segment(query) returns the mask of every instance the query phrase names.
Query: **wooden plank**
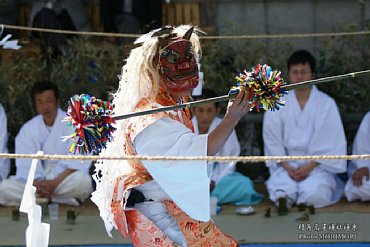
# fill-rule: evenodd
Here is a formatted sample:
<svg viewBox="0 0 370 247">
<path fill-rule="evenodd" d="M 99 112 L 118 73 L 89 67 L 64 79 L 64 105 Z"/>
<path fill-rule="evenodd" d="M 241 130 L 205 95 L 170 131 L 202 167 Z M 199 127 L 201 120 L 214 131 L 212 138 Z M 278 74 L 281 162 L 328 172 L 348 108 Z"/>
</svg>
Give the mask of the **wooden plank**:
<svg viewBox="0 0 370 247">
<path fill-rule="evenodd" d="M 175 25 L 175 8 L 173 3 L 169 3 L 171 4 L 166 4 L 167 10 L 166 15 L 167 13 L 166 20 L 167 18 L 167 23 L 164 24 Z"/>
<path fill-rule="evenodd" d="M 183 17 L 184 21 L 183 24 L 188 24 L 192 23 L 192 14 L 191 7 L 192 9 L 192 4 L 188 3 L 184 3 L 183 9 L 184 11 L 184 19 Z"/>
<path fill-rule="evenodd" d="M 164 26 L 168 24 L 168 8 L 167 4 L 162 4 L 162 26 Z"/>
<path fill-rule="evenodd" d="M 172 25 L 191 24 L 200 26 L 200 20 L 199 3 L 193 3 L 187 2 L 185 3 L 171 3 L 167 4 L 167 3 L 162 4 L 162 24 L 165 25 L 167 24 Z"/>
<path fill-rule="evenodd" d="M 190 5 L 192 5 L 191 9 L 192 13 L 192 24 L 195 25 L 200 26 L 200 18 L 199 3 L 193 3 Z"/>
<path fill-rule="evenodd" d="M 183 24 L 184 21 L 183 16 L 183 4 L 181 3 L 174 3 L 175 7 L 175 20 L 174 24 L 177 25 Z"/>
<path fill-rule="evenodd" d="M 25 5 L 21 5 L 19 9 L 19 17 L 18 24 L 21 26 L 28 26 L 30 21 L 31 15 L 31 7 Z M 28 36 L 32 33 L 30 31 L 22 30 L 18 32 L 22 35 L 20 36 Z"/>
<path fill-rule="evenodd" d="M 101 13 L 99 4 L 87 4 L 85 7 L 86 12 L 87 16 L 90 21 L 91 26 L 91 30 L 95 32 L 101 31 L 103 28 L 102 29 Z"/>
<path fill-rule="evenodd" d="M 98 32 L 103 30 L 101 16 L 101 12 L 100 5 L 96 4 L 95 3 L 92 7 L 91 14 L 92 27 L 92 31 L 94 31 Z"/>
</svg>

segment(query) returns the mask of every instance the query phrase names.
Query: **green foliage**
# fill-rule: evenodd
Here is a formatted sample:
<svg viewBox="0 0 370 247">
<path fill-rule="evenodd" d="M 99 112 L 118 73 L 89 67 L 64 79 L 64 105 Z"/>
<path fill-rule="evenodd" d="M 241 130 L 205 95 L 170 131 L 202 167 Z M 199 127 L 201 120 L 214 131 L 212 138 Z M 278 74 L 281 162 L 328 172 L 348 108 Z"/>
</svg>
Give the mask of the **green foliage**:
<svg viewBox="0 0 370 247">
<path fill-rule="evenodd" d="M 48 69 L 50 71 L 49 75 L 49 79 L 59 85 L 62 97 L 62 102 L 66 102 L 69 97 L 75 94 L 87 93 L 95 96 L 99 98 L 107 99 L 110 93 L 117 89 L 119 79 L 118 78 L 123 62 L 123 52 L 116 46 L 109 43 L 105 43 L 99 44 L 82 38 L 80 39 L 76 39 L 71 42 L 71 53 L 67 56 L 61 57 L 55 62 L 51 64 Z"/>
<path fill-rule="evenodd" d="M 34 82 L 38 80 L 49 80 L 55 83 L 58 87 L 60 91 L 60 101 L 62 109 L 66 109 L 67 105 L 68 99 L 75 94 L 87 93 L 103 99 L 108 99 L 109 93 L 115 91 L 118 85 L 120 71 L 123 64 L 123 51 L 115 45 L 108 43 L 99 43 L 83 38 L 70 40 L 70 51 L 68 55 L 55 58 L 48 56 L 45 58 L 40 54 L 29 56 L 29 54 L 14 51 L 10 60 L 3 61 L 0 65 L 0 89 L 2 93 L 0 101 L 6 109 L 8 120 L 8 130 L 10 134 L 10 150 L 13 150 L 13 140 L 22 124 L 33 117 L 35 113 L 29 92 Z"/>
</svg>

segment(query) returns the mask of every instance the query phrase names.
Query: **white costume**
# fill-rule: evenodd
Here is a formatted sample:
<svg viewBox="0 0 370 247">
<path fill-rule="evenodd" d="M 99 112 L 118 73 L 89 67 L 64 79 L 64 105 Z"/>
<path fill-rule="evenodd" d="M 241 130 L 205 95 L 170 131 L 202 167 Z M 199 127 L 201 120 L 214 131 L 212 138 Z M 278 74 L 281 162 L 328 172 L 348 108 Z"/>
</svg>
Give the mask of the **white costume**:
<svg viewBox="0 0 370 247">
<path fill-rule="evenodd" d="M 346 140 L 343 127 L 337 106 L 334 100 L 327 95 L 317 89 L 316 86 L 312 86 L 310 95 L 303 110 L 301 109 L 296 97 L 295 92 L 291 91 L 285 98 L 287 105 L 280 110 L 273 112 L 266 112 L 264 116 L 263 133 L 265 155 L 272 156 L 299 155 L 346 155 Z M 321 160 L 318 167 L 313 170 L 306 179 L 300 182 L 295 181 L 289 177 L 288 172 L 275 161 L 270 161 L 266 162 L 270 172 L 270 177 L 267 183 L 270 198 L 273 202 L 277 202 L 278 198 L 284 196 L 288 197 L 288 205 L 295 203 L 299 204 L 303 203 L 317 207 L 323 207 L 337 202 L 340 198 L 343 192 L 343 186 L 336 174 L 346 171 L 346 160 Z M 296 168 L 307 163 L 309 161 L 288 161 L 289 165 Z"/>
<path fill-rule="evenodd" d="M 210 162 L 212 167 L 213 167 L 212 171 L 211 180 L 215 181 L 216 185 L 220 181 L 222 177 L 232 174 L 235 170 L 236 162 L 224 162 L 220 163 L 216 162 Z M 233 131 L 222 148 L 215 156 L 240 156 L 240 145 L 236 135 L 235 129 Z M 215 129 L 222 120 L 220 117 L 216 117 L 211 124 L 209 128 L 208 133 Z M 194 132 L 199 135 L 198 123 L 196 117 L 193 117 L 192 120 L 194 127 Z"/>
<path fill-rule="evenodd" d="M 201 221 L 208 221 L 210 218 L 209 186 L 210 180 L 207 171 L 207 162 L 203 160 L 195 161 L 148 161 L 142 160 L 143 164 L 153 177 L 155 179 L 135 188 L 143 192 L 145 197 L 156 201 L 160 201 L 171 198 L 180 208 L 192 218 Z M 134 140 L 134 144 L 138 155 L 160 156 L 207 156 L 207 143 L 208 135 L 199 135 L 195 134 L 185 126 L 177 121 L 167 118 L 162 118 L 145 128 Z"/>
<path fill-rule="evenodd" d="M 362 160 L 354 160 L 350 161 L 349 165 L 348 174 L 350 179 L 348 181 L 345 188 L 345 195 L 349 201 L 353 201 L 359 199 L 363 201 L 370 201 L 370 181 L 363 177 L 363 183 L 361 187 L 357 187 L 353 185 L 353 182 L 351 178 L 354 172 L 359 168 L 366 167 L 370 170 L 370 160 Z M 353 146 L 353 154 L 370 154 L 370 112 L 368 112 L 363 119 L 356 135 Z"/>
<path fill-rule="evenodd" d="M 192 218 L 201 221 L 208 221 L 210 217 L 209 185 L 210 181 L 206 161 L 148 161 L 142 160 L 143 164 L 154 179 L 136 187 L 145 196 L 146 200 L 152 200 L 155 202 L 147 202 L 135 204 L 135 208 L 142 212 L 145 216 L 151 220 L 168 236 L 174 241 L 181 246 L 187 246 L 186 241 L 180 229 L 167 210 L 161 201 L 169 200 L 173 201 L 188 215 Z M 207 143 L 208 135 L 198 135 L 193 133 L 189 128 L 177 121 L 169 118 L 161 118 L 144 129 L 134 140 L 134 145 L 138 155 L 161 156 L 207 156 Z"/>
<path fill-rule="evenodd" d="M 59 109 L 53 126 L 49 127 L 45 125 L 42 115 L 38 115 L 23 125 L 17 136 L 15 141 L 16 153 L 23 154 L 35 154 L 40 150 L 47 154 L 68 154 L 70 143 L 66 142 L 62 142 L 62 137 L 72 134 L 72 129 L 65 124 L 62 120 L 67 114 Z M 52 201 L 59 203 L 64 203 L 74 205 L 78 205 L 77 199 L 82 201 L 88 197 L 92 191 L 92 182 L 88 172 L 90 162 L 86 162 L 66 160 L 47 160 L 43 161 L 39 160 L 35 174 L 35 180 L 44 179 L 54 179 L 61 173 L 68 169 L 73 169 L 77 170 L 65 178 L 55 189 Z M 0 186 L 0 204 L 7 205 L 18 205 L 21 201 L 26 180 L 31 163 L 31 159 L 17 159 L 16 164 L 17 170 L 15 175 L 4 181 Z"/>
<path fill-rule="evenodd" d="M 7 121 L 6 114 L 1 104 L 0 105 L 0 153 L 6 153 L 8 152 L 7 147 L 7 141 L 8 137 L 7 128 Z M 9 171 L 10 167 L 10 163 L 8 159 L 0 159 L 0 182 L 8 176 Z"/>
</svg>

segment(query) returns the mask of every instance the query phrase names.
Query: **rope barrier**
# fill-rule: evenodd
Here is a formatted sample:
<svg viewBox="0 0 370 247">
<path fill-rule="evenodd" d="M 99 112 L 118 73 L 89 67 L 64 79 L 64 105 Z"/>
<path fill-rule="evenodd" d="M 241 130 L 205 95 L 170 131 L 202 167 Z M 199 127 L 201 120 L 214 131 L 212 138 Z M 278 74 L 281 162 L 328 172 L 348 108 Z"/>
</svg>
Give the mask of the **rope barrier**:
<svg viewBox="0 0 370 247">
<path fill-rule="evenodd" d="M 370 159 L 370 154 L 352 155 L 321 155 L 299 156 L 154 156 L 138 155 L 116 156 L 79 155 L 51 155 L 43 154 L 45 155 L 31 154 L 16 154 L 0 153 L 0 158 L 19 159 L 29 159 L 52 160 L 141 160 L 162 161 L 179 160 L 188 161 L 201 160 L 212 161 L 229 162 L 233 161 L 246 163 L 247 162 L 251 162 L 251 163 L 268 161 L 307 160 L 347 160 L 366 159 Z"/>
<path fill-rule="evenodd" d="M 357 31 L 353 32 L 333 32 L 317 33 L 295 34 L 270 34 L 248 35 L 238 35 L 216 36 L 200 36 L 200 39 L 212 40 L 213 39 L 282 39 L 303 38 L 307 38 L 314 37 L 318 38 L 323 37 L 351 36 L 364 35 L 370 35 L 370 31 Z M 115 33 L 97 32 L 76 31 L 66 30 L 61 30 L 41 28 L 11 25 L 3 25 L 6 29 L 19 30 L 32 31 L 53 33 L 66 34 L 86 35 L 93 36 L 102 36 L 117 37 L 136 38 L 140 36 L 140 34 Z"/>
</svg>

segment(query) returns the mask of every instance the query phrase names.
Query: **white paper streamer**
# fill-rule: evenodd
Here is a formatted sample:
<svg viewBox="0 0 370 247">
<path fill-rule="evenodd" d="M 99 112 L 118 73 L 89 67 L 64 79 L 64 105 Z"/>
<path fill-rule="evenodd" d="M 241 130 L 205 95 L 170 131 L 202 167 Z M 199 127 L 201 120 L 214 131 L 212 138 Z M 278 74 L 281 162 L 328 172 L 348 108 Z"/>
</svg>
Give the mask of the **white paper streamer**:
<svg viewBox="0 0 370 247">
<path fill-rule="evenodd" d="M 28 214 L 29 225 L 26 230 L 26 247 L 47 247 L 49 242 L 50 225 L 46 223 L 41 222 L 42 213 L 41 206 L 36 204 L 36 188 L 33 186 L 34 176 L 38 159 L 33 159 L 31 165 L 25 187 L 23 196 L 20 207 L 20 211 Z M 40 151 L 36 153 L 40 156 L 44 152 Z"/>
<path fill-rule="evenodd" d="M 0 39 L 0 46 L 3 46 L 4 49 L 10 49 L 17 50 L 21 48 L 22 47 L 18 45 L 18 40 L 11 40 L 9 39 L 13 36 L 11 34 L 7 34 L 1 41 Z M 0 38 L 2 34 L 4 29 L 4 25 L 0 25 Z"/>
</svg>

